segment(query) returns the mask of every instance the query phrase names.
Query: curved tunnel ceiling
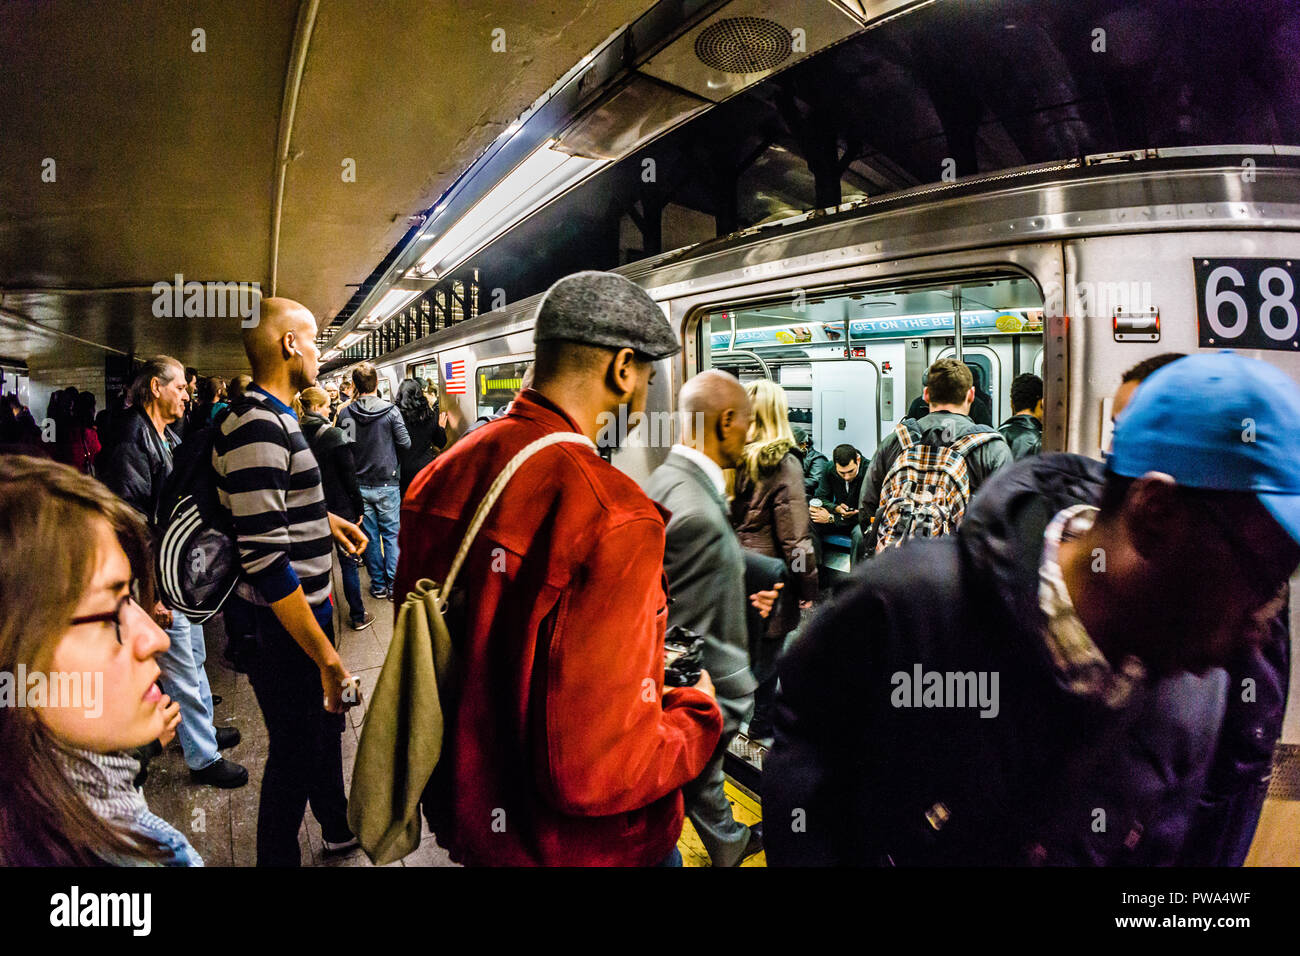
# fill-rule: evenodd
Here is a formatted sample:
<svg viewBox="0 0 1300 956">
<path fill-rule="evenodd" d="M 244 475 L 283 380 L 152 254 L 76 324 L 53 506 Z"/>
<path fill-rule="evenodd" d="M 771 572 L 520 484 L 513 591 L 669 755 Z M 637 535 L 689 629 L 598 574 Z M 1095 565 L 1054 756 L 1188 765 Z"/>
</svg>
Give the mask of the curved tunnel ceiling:
<svg viewBox="0 0 1300 956">
<path fill-rule="evenodd" d="M 141 355 L 164 350 L 210 374 L 234 374 L 245 369 L 237 321 L 156 318 L 150 286 L 179 274 L 187 280 L 257 282 L 268 291 L 281 111 L 301 4 L 295 0 L 203 0 L 191 3 L 140 3 L 133 0 L 12 0 L 0 6 L 0 123 L 5 143 L 0 165 L 0 356 L 26 360 L 37 370 L 96 363 L 108 347 Z M 651 0 L 545 3 L 321 0 L 310 35 L 289 146 L 279 239 L 277 293 L 301 300 L 325 325 L 406 230 L 410 212 L 428 207 L 500 132 L 588 51 L 653 5 Z"/>
</svg>

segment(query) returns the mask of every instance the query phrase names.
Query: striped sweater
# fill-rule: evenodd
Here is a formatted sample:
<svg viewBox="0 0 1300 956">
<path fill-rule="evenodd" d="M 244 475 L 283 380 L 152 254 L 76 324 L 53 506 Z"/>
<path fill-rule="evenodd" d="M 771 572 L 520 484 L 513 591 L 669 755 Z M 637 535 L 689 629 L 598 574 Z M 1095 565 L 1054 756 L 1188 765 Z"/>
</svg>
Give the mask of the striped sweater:
<svg viewBox="0 0 1300 956">
<path fill-rule="evenodd" d="M 233 406 L 214 439 L 213 460 L 220 502 L 232 515 L 244 574 L 235 593 L 253 604 L 266 605 L 290 595 L 300 584 L 310 605 L 317 606 L 329 598 L 331 587 L 332 541 L 320 473 L 314 457 L 290 407 L 254 385 L 246 391 L 246 400 Z"/>
</svg>

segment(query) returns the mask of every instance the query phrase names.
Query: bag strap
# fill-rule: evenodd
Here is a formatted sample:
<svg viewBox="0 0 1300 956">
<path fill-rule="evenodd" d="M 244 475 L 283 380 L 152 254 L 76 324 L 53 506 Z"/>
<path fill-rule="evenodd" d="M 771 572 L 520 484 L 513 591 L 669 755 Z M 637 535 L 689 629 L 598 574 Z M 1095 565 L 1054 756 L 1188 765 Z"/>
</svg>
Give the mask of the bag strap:
<svg viewBox="0 0 1300 956">
<path fill-rule="evenodd" d="M 562 443 L 584 444 L 595 452 L 597 446 L 584 435 L 572 432 L 556 432 L 535 440 L 516 453 L 489 487 L 484 498 L 477 508 L 461 544 L 453 560 L 439 595 L 439 610 L 445 613 L 447 606 L 447 597 L 450 593 L 457 575 L 477 534 L 506 485 L 523 464 L 536 453 L 551 445 Z"/>
<path fill-rule="evenodd" d="M 952 451 L 964 457 L 977 448 L 1001 436 L 997 431 L 969 433 L 958 438 L 949 446 Z"/>
</svg>

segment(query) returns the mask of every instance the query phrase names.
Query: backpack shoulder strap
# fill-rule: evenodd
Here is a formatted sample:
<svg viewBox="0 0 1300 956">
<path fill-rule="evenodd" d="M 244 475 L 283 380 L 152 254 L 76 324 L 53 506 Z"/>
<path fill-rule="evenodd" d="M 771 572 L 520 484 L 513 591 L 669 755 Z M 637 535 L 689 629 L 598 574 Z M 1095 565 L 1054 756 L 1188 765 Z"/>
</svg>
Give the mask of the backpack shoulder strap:
<svg viewBox="0 0 1300 956">
<path fill-rule="evenodd" d="M 536 453 L 549 446 L 560 443 L 583 444 L 596 451 L 594 443 L 584 435 L 573 432 L 555 432 L 533 441 L 515 454 L 491 484 L 475 512 L 462 542 L 453 560 L 439 595 L 439 610 L 445 614 L 447 606 L 447 598 L 451 591 L 456 577 L 477 534 L 506 485 L 523 464 Z"/>
<path fill-rule="evenodd" d="M 900 455 L 908 450 L 915 442 L 911 430 L 907 425 L 908 419 L 904 419 L 895 426 L 895 433 L 898 437 L 900 444 Z"/>
<path fill-rule="evenodd" d="M 958 438 L 949 446 L 952 451 L 963 456 L 994 439 L 1002 437 L 1000 433 L 994 430 L 966 434 Z"/>
</svg>

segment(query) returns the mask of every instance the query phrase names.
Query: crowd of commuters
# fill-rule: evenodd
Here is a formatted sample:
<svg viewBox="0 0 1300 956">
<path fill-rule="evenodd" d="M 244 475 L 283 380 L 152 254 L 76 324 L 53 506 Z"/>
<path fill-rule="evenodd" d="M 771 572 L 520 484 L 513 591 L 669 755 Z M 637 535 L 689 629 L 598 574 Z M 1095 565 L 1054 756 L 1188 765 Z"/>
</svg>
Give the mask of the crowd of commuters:
<svg viewBox="0 0 1300 956">
<path fill-rule="evenodd" d="M 238 549 L 238 583 L 222 610 L 226 633 L 247 643 L 246 669 L 269 735 L 257 820 L 258 865 L 298 865 L 298 830 L 310 805 L 329 853 L 353 848 L 340 746 L 345 712 L 360 696 L 336 649 L 330 576 L 337 557 L 352 629 L 370 627 L 359 580 L 364 561 L 372 596 L 400 604 L 422 579 L 445 580 L 481 502 L 523 450 L 535 451 L 479 520 L 451 597 L 456 663 L 447 688 L 441 753 L 420 806 L 452 859 L 469 864 L 681 865 L 677 843 L 688 816 L 715 866 L 733 866 L 765 849 L 771 864 L 1241 864 L 1260 813 L 1285 706 L 1289 657 L 1288 580 L 1300 563 L 1300 389 L 1270 365 L 1228 353 L 1153 357 L 1127 372 L 1113 401 L 1114 436 L 1105 461 L 1042 451 L 1043 382 L 1028 374 L 1010 383 L 1012 416 L 995 429 L 970 366 L 947 358 L 931 364 L 916 408 L 873 450 L 843 444 L 822 455 L 776 385 L 706 370 L 679 390 L 680 438 L 641 487 L 599 453 L 608 420 L 644 411 L 657 363 L 681 349 L 660 308 L 637 285 L 610 273 L 578 273 L 553 285 L 536 313 L 534 366 L 512 403 L 447 446 L 446 420 L 426 384 L 409 376 L 386 401 L 375 368 L 363 362 L 337 390 L 317 386 L 316 319 L 291 299 L 264 299 L 259 325 L 242 332 L 252 374 L 224 384 L 163 355 L 142 364 L 126 399 L 96 420 L 94 398 L 71 388 L 51 397 L 46 430 L 12 397 L 0 405 L 0 546 L 34 557 L 0 566 L 0 669 L 105 674 L 103 721 L 65 705 L 1 710 L 0 861 L 24 864 L 202 864 L 182 834 L 150 812 L 136 786 L 137 755 L 177 737 L 195 782 L 240 787 L 248 772 L 219 752 L 240 742 L 237 731 L 215 727 L 203 631 L 156 591 L 151 556 L 177 447 L 209 439 L 213 479 Z M 739 732 L 767 746 L 761 791 L 766 827 L 740 824 L 724 791 L 723 758 Z M 667 633 L 699 653 L 696 681 L 665 680 Z M 855 570 L 835 580 L 824 573 L 828 549 L 848 546 Z"/>
</svg>

